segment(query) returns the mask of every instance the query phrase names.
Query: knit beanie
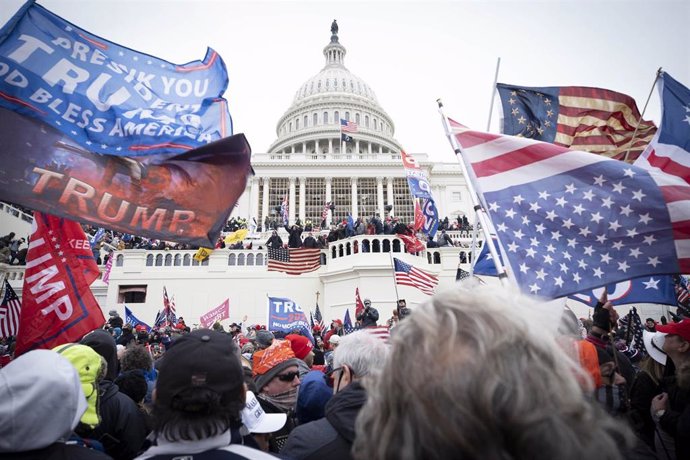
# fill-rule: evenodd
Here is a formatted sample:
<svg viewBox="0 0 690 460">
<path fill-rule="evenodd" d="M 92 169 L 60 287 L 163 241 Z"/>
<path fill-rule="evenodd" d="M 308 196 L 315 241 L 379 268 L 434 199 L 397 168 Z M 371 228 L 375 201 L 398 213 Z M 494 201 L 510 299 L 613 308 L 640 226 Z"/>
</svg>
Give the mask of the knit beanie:
<svg viewBox="0 0 690 460">
<path fill-rule="evenodd" d="M 259 392 L 277 375 L 286 369 L 292 366 L 298 366 L 300 361 L 296 358 L 288 340 L 274 340 L 274 342 L 268 349 L 257 351 L 253 356 L 253 376 Z"/>
</svg>

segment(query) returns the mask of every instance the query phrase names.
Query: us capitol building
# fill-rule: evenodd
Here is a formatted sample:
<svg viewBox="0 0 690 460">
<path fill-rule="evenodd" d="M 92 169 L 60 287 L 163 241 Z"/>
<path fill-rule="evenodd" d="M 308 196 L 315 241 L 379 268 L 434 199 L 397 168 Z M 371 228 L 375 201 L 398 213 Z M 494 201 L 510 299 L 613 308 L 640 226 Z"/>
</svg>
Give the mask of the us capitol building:
<svg viewBox="0 0 690 460">
<path fill-rule="evenodd" d="M 253 235 L 253 248 L 246 250 L 216 250 L 201 264 L 192 259 L 195 251 L 163 251 L 127 250 L 115 253 L 109 284 L 98 280 L 91 286 L 106 317 L 109 310 L 115 309 L 124 317 L 124 304 L 141 320 L 151 324 L 162 305 L 163 286 L 174 297 L 178 316 L 183 316 L 188 325 L 196 324 L 203 314 L 230 298 L 230 319 L 222 322 L 226 325 L 248 315 L 248 323 L 267 323 L 267 296 L 288 298 L 296 302 L 307 312 L 314 309 L 317 299 L 326 322 L 342 317 L 348 307 L 354 320 L 355 288 L 379 310 L 381 324 L 390 317 L 397 297 L 405 298 L 412 307 L 428 299 L 427 295 L 409 286 L 395 286 L 392 256 L 440 276 L 438 291 L 454 284 L 460 252 L 468 253 L 469 249 L 454 247 L 432 248 L 416 256 L 405 253 L 403 243 L 393 235 L 363 235 L 332 243 L 323 251 L 321 269 L 297 276 L 267 271 L 265 243 L 269 233 Z M 406 223 L 413 221 L 414 209 L 400 155 L 403 148 L 395 138 L 395 125 L 367 83 L 345 67 L 346 48 L 340 42 L 337 25 L 334 21 L 329 42 L 323 50 L 326 65 L 298 89 L 291 105 L 279 119 L 276 128 L 277 137 L 266 153 L 253 153 L 252 162 L 256 175 L 248 179 L 247 188 L 231 215 L 255 220 L 265 229 L 265 222 L 278 218 L 276 209 L 288 195 L 290 222 L 311 220 L 318 227 L 326 201 L 335 205 L 326 222 L 342 222 L 350 212 L 354 217 L 394 216 Z M 424 153 L 410 152 L 427 174 L 441 218 L 465 215 L 472 221 L 472 206 L 465 180 L 457 163 L 434 163 Z M 14 230 L 19 236 L 31 233 L 26 220 L 2 211 L 2 235 Z M 23 281 L 23 267 L 2 265 L 3 270 L 19 295 Z M 341 118 L 358 125 L 349 143 L 341 141 Z M 362 241 L 368 239 L 372 252 L 361 253 Z M 455 239 L 469 243 L 468 235 L 452 234 Z"/>
</svg>

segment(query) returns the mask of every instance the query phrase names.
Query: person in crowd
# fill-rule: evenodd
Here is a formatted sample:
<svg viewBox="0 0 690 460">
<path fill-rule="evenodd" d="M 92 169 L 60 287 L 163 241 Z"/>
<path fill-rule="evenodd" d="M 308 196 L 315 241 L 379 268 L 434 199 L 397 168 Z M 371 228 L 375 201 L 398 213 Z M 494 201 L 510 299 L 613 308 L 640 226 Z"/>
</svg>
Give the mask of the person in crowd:
<svg viewBox="0 0 690 460">
<path fill-rule="evenodd" d="M 323 338 L 319 335 L 315 335 L 315 340 L 316 344 L 313 350 L 314 354 L 314 358 L 313 365 L 317 366 L 321 366 L 325 364 L 325 360 L 324 358 L 326 350 Z"/>
<path fill-rule="evenodd" d="M 107 454 L 116 459 L 130 459 L 140 450 L 148 433 L 145 420 L 134 401 L 124 393 L 120 393 L 118 388 L 114 381 L 118 374 L 118 365 L 115 342 L 112 336 L 103 330 L 95 330 L 85 336 L 80 343 L 90 347 L 102 357 L 107 364 L 107 368 L 104 379 L 100 381 L 98 390 L 101 421 L 95 428 L 91 429 L 84 427 L 77 430 L 78 434 L 86 438 L 94 439 L 102 443 Z"/>
<path fill-rule="evenodd" d="M 332 397 L 333 391 L 327 380 L 329 378 L 321 371 L 315 370 L 309 372 L 302 378 L 297 400 L 296 415 L 299 425 L 302 425 L 319 419 L 325 416 L 325 405 Z"/>
<path fill-rule="evenodd" d="M 397 309 L 392 311 L 392 317 L 388 319 L 387 324 L 388 328 L 391 329 L 395 328 L 397 326 L 399 319 L 398 315 L 398 311 Z"/>
<path fill-rule="evenodd" d="M 283 242 L 281 238 L 278 234 L 276 230 L 273 230 L 271 235 L 267 241 L 266 242 L 266 247 L 269 248 L 277 249 L 282 247 L 283 246 Z"/>
<path fill-rule="evenodd" d="M 273 435 L 269 442 L 270 452 L 279 453 L 283 447 L 289 434 L 296 424 L 295 414 L 298 390 L 300 384 L 299 373 L 299 362 L 291 348 L 289 340 L 276 340 L 269 348 L 255 352 L 253 356 L 253 364 L 252 371 L 258 394 L 258 398 L 264 411 L 268 413 L 283 413 L 287 415 L 287 421 L 284 427 Z"/>
<path fill-rule="evenodd" d="M 22 245 L 24 244 L 25 240 L 25 238 L 18 238 L 20 239 L 15 239 L 11 241 L 9 246 L 10 252 L 10 259 L 9 264 L 13 264 L 15 260 L 19 260 L 18 255 L 19 250 Z"/>
<path fill-rule="evenodd" d="M 254 343 L 255 341 L 255 350 L 262 350 L 270 347 L 275 339 L 273 332 L 265 330 L 257 330 L 255 336 Z"/>
<path fill-rule="evenodd" d="M 452 245 L 454 245 L 452 240 L 445 230 L 442 230 L 440 234 L 438 235 L 437 239 L 437 243 L 438 247 L 454 246 Z"/>
<path fill-rule="evenodd" d="M 583 394 L 581 384 L 591 387 L 586 379 L 577 379 L 584 374 L 575 359 L 556 340 L 562 312 L 535 302 L 511 289 L 488 286 L 467 285 L 438 294 L 414 310 L 414 321 L 403 321 L 391 337 L 391 354 L 381 368 L 380 376 L 365 385 L 369 397 L 358 418 L 352 454 L 358 459 L 525 458 L 556 458 L 566 460 L 588 458 L 623 459 L 635 438 L 625 425 L 609 416 Z"/>
<path fill-rule="evenodd" d="M 318 244 L 316 240 L 313 236 L 311 232 L 309 232 L 305 238 L 303 242 L 303 247 L 308 248 L 319 248 Z"/>
<path fill-rule="evenodd" d="M 364 308 L 360 313 L 356 315 L 356 319 L 360 322 L 362 328 L 371 327 L 376 327 L 379 316 L 378 310 L 372 307 L 371 306 L 371 300 L 367 298 L 363 300 Z"/>
<path fill-rule="evenodd" d="M 108 326 L 111 328 L 119 327 L 117 328 L 123 328 L 124 322 L 116 310 L 110 310 L 109 313 Z"/>
<path fill-rule="evenodd" d="M 67 443 L 88 406 L 78 373 L 70 361 L 52 350 L 32 350 L 20 356 L 0 370 L 0 453 L 0 457 L 18 460 L 49 459 L 89 460 L 110 459 L 108 455 L 75 443 Z"/>
<path fill-rule="evenodd" d="M 630 411 L 629 416 L 632 427 L 640 439 L 646 443 L 650 449 L 655 450 L 655 424 L 650 412 L 652 398 L 663 391 L 662 384 L 667 357 L 658 344 L 663 338 L 663 334 L 643 331 L 643 340 L 647 354 L 640 362 L 640 371 L 636 375 L 630 389 Z"/>
<path fill-rule="evenodd" d="M 667 451 L 672 447 L 678 460 L 690 458 L 690 319 L 685 319 L 679 322 L 656 326 L 657 332 L 665 334 L 662 349 L 667 355 L 675 368 L 675 372 L 662 382 L 663 392 L 652 399 L 651 410 L 652 418 L 665 433 L 671 436 L 675 446 L 666 446 Z"/>
<path fill-rule="evenodd" d="M 240 444 L 243 440 L 240 430 L 246 395 L 243 371 L 240 362 L 237 348 L 230 336 L 207 329 L 198 329 L 177 339 L 161 359 L 156 387 L 156 395 L 152 412 L 153 422 L 153 444 L 136 459 L 141 460 L 161 460 L 173 458 L 201 458 L 265 459 L 273 458 L 259 450 Z"/>
<path fill-rule="evenodd" d="M 150 405 L 152 401 L 152 394 L 155 387 L 155 382 L 157 378 L 157 372 L 153 366 L 153 359 L 150 352 L 143 345 L 135 345 L 127 348 L 120 359 L 120 369 L 122 373 L 133 371 L 140 371 L 145 380 L 147 387 L 144 400 L 145 404 Z"/>
<path fill-rule="evenodd" d="M 302 241 L 301 236 L 303 229 L 300 225 L 296 225 L 296 224 L 291 226 L 285 225 L 285 228 L 289 235 L 288 242 L 288 248 L 298 248 L 302 247 Z"/>
<path fill-rule="evenodd" d="M 310 372 L 314 361 L 313 343 L 305 336 L 297 334 L 289 334 L 284 337 L 289 341 L 292 349 L 297 359 L 300 361 L 298 365 L 300 376 L 299 374 L 300 380 L 308 373 Z"/>
<path fill-rule="evenodd" d="M 10 232 L 10 233 L 0 238 L 0 247 L 9 247 L 11 242 L 15 239 L 15 234 L 14 232 Z"/>
<path fill-rule="evenodd" d="M 333 354 L 339 345 L 340 344 L 341 336 L 337 335 L 332 335 L 329 339 L 329 351 L 325 352 L 324 358 L 327 371 L 333 369 Z"/>
<path fill-rule="evenodd" d="M 325 407 L 325 417 L 305 425 L 298 426 L 291 434 L 282 454 L 296 458 L 305 459 L 337 458 L 341 459 L 352 458 L 350 453 L 355 436 L 355 421 L 367 398 L 366 390 L 361 382 L 383 367 L 388 353 L 388 345 L 368 331 L 363 330 L 352 333 L 342 338 L 340 345 L 334 354 L 334 368 L 331 372 L 334 396 Z"/>
<path fill-rule="evenodd" d="M 410 315 L 411 311 L 409 307 L 407 307 L 406 300 L 404 299 L 398 299 L 397 304 L 397 309 L 399 320 L 401 320 L 405 318 Z"/>
<path fill-rule="evenodd" d="M 334 319 L 331 323 L 329 330 L 324 334 L 324 342 L 327 347 L 330 348 L 330 339 L 333 335 L 340 336 L 344 335 L 343 322 L 339 319 Z"/>
<path fill-rule="evenodd" d="M 122 332 L 121 336 L 117 340 L 116 344 L 127 346 L 136 341 L 136 337 L 133 332 L 133 328 L 131 324 L 127 323 L 122 326 Z"/>
<path fill-rule="evenodd" d="M 657 331 L 656 330 L 656 323 L 654 319 L 652 318 L 647 318 L 645 321 L 645 330 L 652 333 Z"/>
</svg>

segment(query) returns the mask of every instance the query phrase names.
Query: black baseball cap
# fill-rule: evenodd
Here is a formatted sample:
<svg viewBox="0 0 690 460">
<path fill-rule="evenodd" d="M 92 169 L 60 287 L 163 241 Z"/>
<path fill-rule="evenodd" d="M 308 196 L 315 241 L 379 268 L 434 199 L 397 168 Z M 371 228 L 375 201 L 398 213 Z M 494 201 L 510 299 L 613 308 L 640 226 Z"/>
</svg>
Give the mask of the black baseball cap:
<svg viewBox="0 0 690 460">
<path fill-rule="evenodd" d="M 221 397 L 221 404 L 225 405 L 238 399 L 244 382 L 244 375 L 237 352 L 237 348 L 229 335 L 221 333 L 208 329 L 199 329 L 180 337 L 173 342 L 164 354 L 158 367 L 159 374 L 156 385 L 156 405 L 172 407 L 176 396 L 190 389 L 199 388 L 211 389 Z"/>
</svg>

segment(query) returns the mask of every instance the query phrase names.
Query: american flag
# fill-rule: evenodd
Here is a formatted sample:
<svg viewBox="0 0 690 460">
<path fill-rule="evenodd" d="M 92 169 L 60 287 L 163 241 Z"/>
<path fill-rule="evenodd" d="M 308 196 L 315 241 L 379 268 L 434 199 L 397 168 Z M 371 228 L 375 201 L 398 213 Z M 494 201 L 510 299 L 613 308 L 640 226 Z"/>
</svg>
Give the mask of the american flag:
<svg viewBox="0 0 690 460">
<path fill-rule="evenodd" d="M 341 125 L 341 132 L 344 133 L 355 133 L 358 131 L 358 127 L 356 123 L 348 120 L 341 119 L 340 121 Z"/>
<path fill-rule="evenodd" d="M 388 326 L 378 326 L 376 327 L 370 327 L 363 329 L 366 331 L 378 338 L 379 338 L 388 344 L 390 337 L 390 332 Z"/>
<path fill-rule="evenodd" d="M 629 147 L 630 151 L 628 158 L 631 162 L 641 154 L 656 132 L 656 127 L 653 122 L 642 120 L 634 99 L 627 95 L 606 89 L 582 87 L 524 87 L 502 84 L 498 84 L 497 89 L 501 98 L 504 116 L 502 133 L 536 139 L 562 146 L 600 154 L 616 159 L 623 160 Z M 633 139 L 636 127 L 638 127 L 632 147 L 630 143 Z"/>
<path fill-rule="evenodd" d="M 678 275 L 674 281 L 677 303 L 685 307 L 690 306 L 690 293 L 688 287 L 687 279 L 681 275 Z"/>
<path fill-rule="evenodd" d="M 490 215 L 518 284 L 524 291 L 549 298 L 562 297 L 596 287 L 643 276 L 687 272 L 690 268 L 690 240 L 686 239 L 690 232 L 690 187 L 680 179 L 666 174 L 650 171 L 599 155 L 571 150 L 562 147 L 533 140 L 471 131 L 458 123 L 451 122 L 454 134 L 461 148 L 461 156 L 473 173 L 473 180 Z"/>
<path fill-rule="evenodd" d="M 361 298 L 360 296 L 359 289 L 357 286 L 355 296 L 355 316 L 357 316 L 362 312 L 364 311 L 364 306 Z"/>
<path fill-rule="evenodd" d="M 466 279 L 470 278 L 470 272 L 466 271 L 459 267 L 457 268 L 456 277 L 456 281 L 462 281 Z"/>
<path fill-rule="evenodd" d="M 690 183 L 690 117 L 690 90 L 666 73 L 662 73 L 659 87 L 662 110 L 662 116 L 661 127 L 647 149 L 635 163 L 636 166 L 648 169 L 658 169 L 672 175 L 683 178 L 685 182 Z"/>
<path fill-rule="evenodd" d="M 315 310 L 314 317 L 315 324 L 319 326 L 322 331 L 325 329 L 325 325 L 319 306 L 317 302 Z"/>
<path fill-rule="evenodd" d="M 397 284 L 415 287 L 419 289 L 423 292 L 429 295 L 433 295 L 434 289 L 438 283 L 438 277 L 432 274 L 417 268 L 398 259 L 394 258 L 395 279 Z"/>
<path fill-rule="evenodd" d="M 327 217 L 328 217 L 328 213 L 330 209 L 330 202 L 326 202 L 324 205 L 322 212 L 322 221 L 326 221 Z"/>
<path fill-rule="evenodd" d="M 267 265 L 268 271 L 278 271 L 296 275 L 314 271 L 320 268 L 320 259 L 321 251 L 317 248 L 272 248 L 268 247 L 268 263 Z"/>
<path fill-rule="evenodd" d="M 7 280 L 4 281 L 5 289 L 4 297 L 0 306 L 0 337 L 5 337 L 16 336 L 19 328 L 21 304 L 18 297 Z"/>
<path fill-rule="evenodd" d="M 174 300 L 171 301 L 167 293 L 167 289 L 164 285 L 163 300 L 163 308 L 161 312 L 159 312 L 155 320 L 155 326 L 159 327 L 162 326 L 174 326 L 177 322 Z"/>
</svg>

